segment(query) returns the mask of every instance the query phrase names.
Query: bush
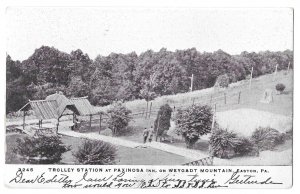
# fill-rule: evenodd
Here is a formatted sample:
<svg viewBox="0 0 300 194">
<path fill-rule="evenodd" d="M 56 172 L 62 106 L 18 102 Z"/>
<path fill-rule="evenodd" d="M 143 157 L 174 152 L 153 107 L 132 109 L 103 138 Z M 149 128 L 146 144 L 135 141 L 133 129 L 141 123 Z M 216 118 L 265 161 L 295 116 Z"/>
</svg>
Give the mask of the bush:
<svg viewBox="0 0 300 194">
<path fill-rule="evenodd" d="M 286 131 L 285 136 L 285 140 L 288 140 L 293 139 L 293 130 L 292 129 L 288 129 L 290 130 Z"/>
<path fill-rule="evenodd" d="M 170 121 L 172 114 L 172 108 L 167 104 L 161 106 L 158 112 L 157 117 L 155 120 L 154 124 L 154 128 L 155 134 L 158 129 L 158 136 L 161 136 L 165 133 L 163 132 L 169 130 L 170 126 Z M 159 127 L 158 125 L 159 123 Z"/>
<path fill-rule="evenodd" d="M 89 140 L 85 140 L 76 153 L 73 153 L 73 155 L 77 160 L 79 164 L 100 165 L 108 165 L 115 164 L 116 150 L 116 148 L 110 144 L 102 141 Z"/>
<path fill-rule="evenodd" d="M 206 106 L 197 105 L 193 105 L 184 109 L 179 109 L 177 112 L 175 120 L 176 126 L 176 134 L 181 135 L 182 135 L 185 140 L 187 147 L 187 148 L 191 148 L 198 140 L 201 136 L 210 133 L 211 129 L 213 115 L 212 111 L 210 107 L 205 105 Z"/>
<path fill-rule="evenodd" d="M 273 150 L 275 146 L 281 144 L 285 142 L 285 135 L 281 133 L 275 129 L 268 127 L 265 128 L 259 127 L 253 133 L 251 138 L 255 144 L 256 145 L 257 145 L 259 150 Z"/>
<path fill-rule="evenodd" d="M 221 129 L 215 129 L 212 134 L 209 141 L 211 148 L 210 152 L 211 150 L 212 155 L 221 158 L 232 158 L 235 154 L 236 147 L 240 144 L 241 144 L 240 139 L 238 138 L 236 133 L 232 132 L 228 132 L 227 130 Z"/>
<path fill-rule="evenodd" d="M 113 104 L 111 108 L 107 111 L 108 119 L 107 124 L 109 129 L 111 129 L 114 136 L 117 135 L 119 135 L 121 130 L 125 130 L 129 123 L 131 119 L 130 113 L 132 112 L 124 106 L 120 102 L 116 102 L 118 103 Z"/>
<path fill-rule="evenodd" d="M 71 149 L 63 144 L 61 140 L 58 136 L 39 136 L 36 138 L 30 137 L 26 137 L 21 139 L 17 139 L 17 146 L 14 150 L 14 151 L 17 155 L 21 156 L 21 160 L 25 163 L 32 164 L 53 164 L 57 163 L 62 159 L 61 157 L 63 153 Z"/>
<path fill-rule="evenodd" d="M 226 74 L 222 74 L 224 75 L 220 75 L 217 79 L 215 85 L 216 87 L 227 88 L 229 85 L 229 76 Z"/>
<path fill-rule="evenodd" d="M 276 90 L 281 93 L 284 91 L 285 87 L 285 85 L 281 83 L 278 83 L 276 86 Z"/>
<path fill-rule="evenodd" d="M 258 150 L 252 140 L 248 138 L 244 137 L 238 137 L 238 144 L 234 147 L 234 151 L 236 155 L 244 156 L 245 155 L 254 155 L 258 156 L 259 154 Z"/>
</svg>

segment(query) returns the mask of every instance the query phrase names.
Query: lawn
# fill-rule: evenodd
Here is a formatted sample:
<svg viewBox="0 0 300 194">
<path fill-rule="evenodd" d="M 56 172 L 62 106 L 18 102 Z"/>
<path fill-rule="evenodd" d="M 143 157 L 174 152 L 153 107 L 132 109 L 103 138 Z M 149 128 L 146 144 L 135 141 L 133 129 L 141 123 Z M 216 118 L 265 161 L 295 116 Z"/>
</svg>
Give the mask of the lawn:
<svg viewBox="0 0 300 194">
<path fill-rule="evenodd" d="M 284 69 L 283 71 L 277 72 L 275 78 L 273 74 L 267 74 L 252 79 L 251 90 L 249 88 L 249 80 L 243 80 L 232 84 L 225 90 L 216 90 L 213 88 L 209 88 L 190 92 L 158 97 L 152 101 L 152 112 L 158 110 L 160 106 L 168 102 L 173 109 L 174 105 L 177 108 L 190 106 L 194 103 L 207 104 L 217 104 L 217 112 L 241 108 L 251 108 L 289 116 L 292 115 L 293 105 L 293 71 L 286 72 Z M 130 109 L 133 113 L 142 112 L 145 110 L 147 104 L 145 100 L 135 100 L 133 101 L 125 102 L 126 107 Z M 267 89 L 273 89 L 273 94 L 274 102 L 269 104 L 264 104 L 259 102 L 263 95 L 263 92 Z M 281 95 L 276 95 L 275 86 L 279 83 L 283 83 L 286 87 L 284 93 Z M 108 109 L 110 106 L 104 107 L 97 107 L 97 109 L 104 111 Z M 240 102 L 238 105 L 238 94 L 241 90 Z M 224 93 L 226 93 L 226 105 L 224 98 Z"/>
<path fill-rule="evenodd" d="M 130 148 L 119 146 L 117 146 L 117 155 L 116 164 L 121 165 L 180 165 L 191 161 L 181 156 L 169 153 L 154 149 L 148 148 Z M 16 156 L 13 152 L 13 148 L 16 146 L 16 142 L 17 138 L 21 138 L 27 135 L 19 134 L 13 133 L 15 134 L 6 134 L 6 163 L 11 164 L 21 164 L 22 162 Z M 72 137 L 62 136 L 62 140 L 65 145 L 71 146 L 71 151 L 64 153 L 61 162 L 67 164 L 73 164 L 76 162 L 74 156 L 73 158 L 72 152 L 75 152 L 78 148 L 78 147 L 83 141 L 83 139 L 76 138 Z"/>
</svg>

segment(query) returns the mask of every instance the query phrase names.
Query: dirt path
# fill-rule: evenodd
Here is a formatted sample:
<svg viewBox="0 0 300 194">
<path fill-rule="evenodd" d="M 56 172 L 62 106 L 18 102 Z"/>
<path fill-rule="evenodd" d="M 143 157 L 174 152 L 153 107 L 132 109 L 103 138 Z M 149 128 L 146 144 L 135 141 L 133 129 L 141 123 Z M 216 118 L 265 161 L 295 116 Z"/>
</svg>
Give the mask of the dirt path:
<svg viewBox="0 0 300 194">
<path fill-rule="evenodd" d="M 162 143 L 158 142 L 153 142 L 144 144 L 131 141 L 118 138 L 114 137 L 106 136 L 95 133 L 80 133 L 72 131 L 66 130 L 60 130 L 59 133 L 60 134 L 68 136 L 80 138 L 84 138 L 96 140 L 100 140 L 116 145 L 132 148 L 144 147 L 145 148 L 149 147 L 163 151 L 179 155 L 187 158 L 193 160 L 198 160 L 202 158 L 208 157 L 208 155 L 200 152 L 199 151 L 184 149 L 186 148 L 181 148 Z"/>
</svg>

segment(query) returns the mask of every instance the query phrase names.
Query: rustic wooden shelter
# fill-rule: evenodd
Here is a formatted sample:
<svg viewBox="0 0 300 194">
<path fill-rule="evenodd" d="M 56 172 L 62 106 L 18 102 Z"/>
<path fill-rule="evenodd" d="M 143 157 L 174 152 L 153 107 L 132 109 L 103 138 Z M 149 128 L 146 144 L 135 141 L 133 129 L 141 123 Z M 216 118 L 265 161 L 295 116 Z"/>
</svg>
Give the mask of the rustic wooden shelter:
<svg viewBox="0 0 300 194">
<path fill-rule="evenodd" d="M 48 119 L 57 119 L 57 131 L 59 124 L 59 120 L 62 116 L 67 115 L 73 115 L 73 122 L 76 115 L 81 116 L 90 116 L 90 129 L 91 127 L 92 115 L 100 114 L 96 110 L 90 103 L 87 98 L 88 97 L 72 98 L 68 99 L 62 92 L 55 92 L 57 93 L 47 96 L 45 100 L 38 100 L 30 101 L 19 110 L 23 112 L 23 130 L 25 127 L 25 123 L 26 111 L 31 108 L 33 110 L 34 114 L 39 120 L 39 127 L 42 127 L 42 121 Z"/>
</svg>

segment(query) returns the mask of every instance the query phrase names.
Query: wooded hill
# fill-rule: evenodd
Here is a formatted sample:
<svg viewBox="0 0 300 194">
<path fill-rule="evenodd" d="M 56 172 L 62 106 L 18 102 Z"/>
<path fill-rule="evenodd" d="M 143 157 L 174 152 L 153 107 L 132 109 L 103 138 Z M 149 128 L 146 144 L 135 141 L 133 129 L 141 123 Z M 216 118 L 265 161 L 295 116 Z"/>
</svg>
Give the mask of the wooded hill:
<svg viewBox="0 0 300 194">
<path fill-rule="evenodd" d="M 190 76 L 194 74 L 194 83 L 193 90 L 198 90 L 214 86 L 217 76 L 227 74 L 231 82 L 234 82 L 245 79 L 248 77 L 253 66 L 253 77 L 273 72 L 278 64 L 278 70 L 287 69 L 287 67 L 293 68 L 293 52 L 289 50 L 277 52 L 266 51 L 257 53 L 253 52 L 252 53 L 244 52 L 238 55 L 231 55 L 221 50 L 210 53 L 206 52 L 201 53 L 194 48 L 183 50 L 169 51 L 164 48 L 157 52 L 149 50 L 138 55 L 134 52 L 126 54 L 122 54 L 112 53 L 107 56 L 98 56 L 93 60 L 79 49 L 68 54 L 53 47 L 43 46 L 35 50 L 35 51 L 29 58 L 23 61 L 14 61 L 8 54 L 6 62 L 6 80 L 7 84 L 6 97 L 6 113 L 16 111 L 22 107 L 28 100 L 43 99 L 48 95 L 58 91 L 63 91 L 66 96 L 73 97 L 88 96 L 93 105 L 107 105 L 116 100 L 127 101 L 137 99 L 142 99 L 151 100 L 158 96 L 187 92 L 190 86 Z"/>
</svg>

